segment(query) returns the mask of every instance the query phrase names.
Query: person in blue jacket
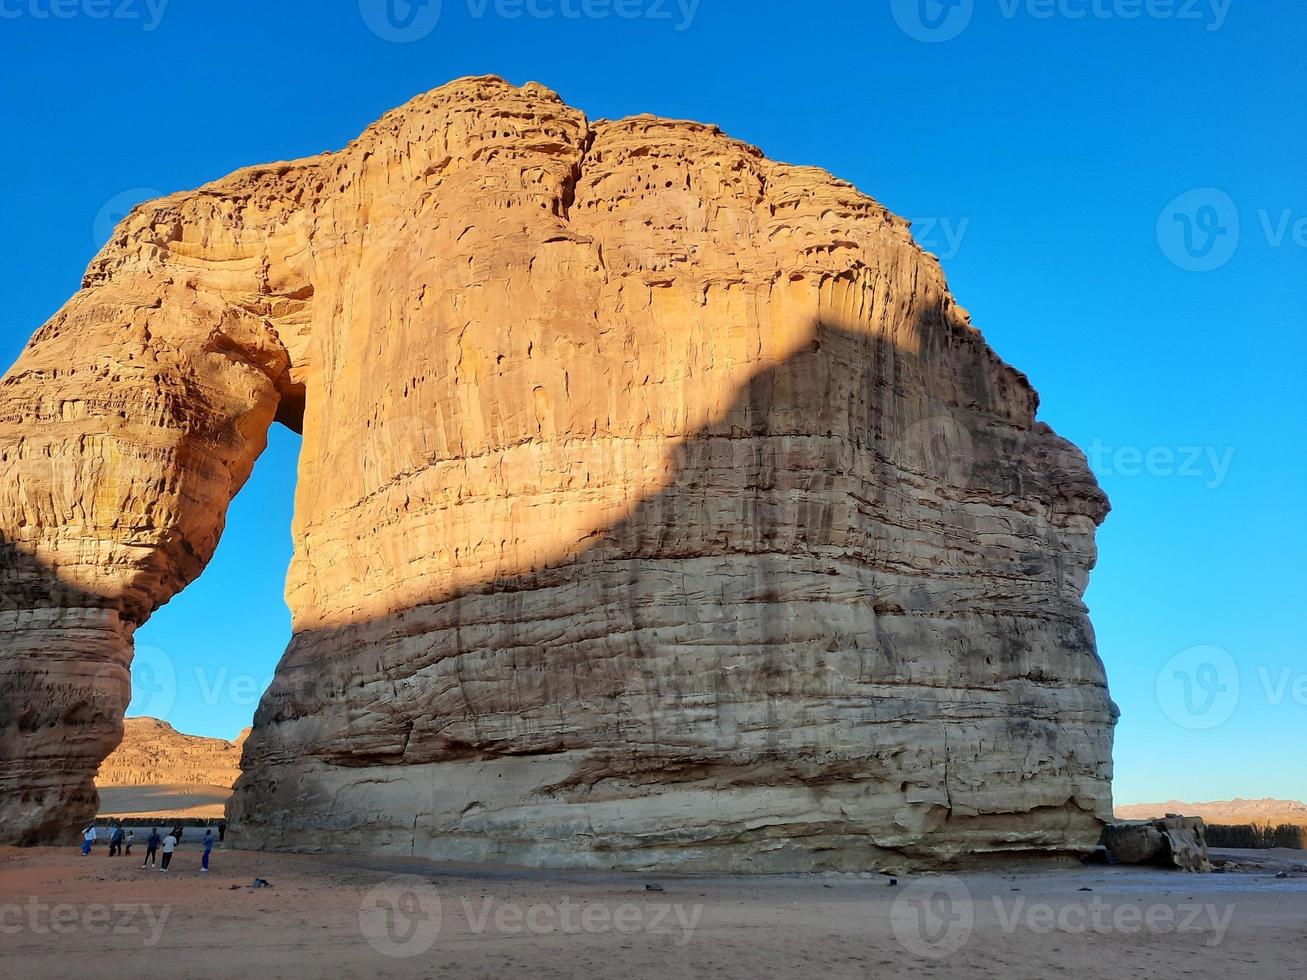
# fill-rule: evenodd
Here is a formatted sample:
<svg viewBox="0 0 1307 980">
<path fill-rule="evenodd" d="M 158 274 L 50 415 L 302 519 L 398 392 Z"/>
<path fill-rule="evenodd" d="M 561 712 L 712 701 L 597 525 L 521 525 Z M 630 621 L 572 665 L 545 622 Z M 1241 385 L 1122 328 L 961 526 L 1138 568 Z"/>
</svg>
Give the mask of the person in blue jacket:
<svg viewBox="0 0 1307 980">
<path fill-rule="evenodd" d="M 206 830 L 203 843 L 202 862 L 201 870 L 206 874 L 209 870 L 210 855 L 213 845 L 212 830 Z"/>
<path fill-rule="evenodd" d="M 157 852 L 161 839 L 157 828 L 152 828 L 147 840 L 147 850 L 145 858 L 141 867 L 144 867 L 156 864 Z"/>
</svg>

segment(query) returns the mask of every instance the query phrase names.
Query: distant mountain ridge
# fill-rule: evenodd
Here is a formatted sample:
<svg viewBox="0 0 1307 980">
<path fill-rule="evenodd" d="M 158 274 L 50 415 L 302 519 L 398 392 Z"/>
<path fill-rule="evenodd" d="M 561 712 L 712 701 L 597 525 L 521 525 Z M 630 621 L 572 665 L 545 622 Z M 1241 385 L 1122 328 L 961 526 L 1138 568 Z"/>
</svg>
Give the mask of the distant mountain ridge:
<svg viewBox="0 0 1307 980">
<path fill-rule="evenodd" d="M 1115 807 L 1115 815 L 1121 819 L 1143 819 L 1163 816 L 1170 813 L 1201 817 L 1209 823 L 1230 824 L 1293 824 L 1307 826 L 1307 802 L 1269 798 L 1257 799 L 1236 798 L 1232 800 L 1205 802 L 1187 802 L 1174 800 L 1158 803 L 1119 805 Z"/>
<path fill-rule="evenodd" d="M 245 729 L 234 741 L 183 734 L 163 720 L 150 717 L 125 718 L 123 742 L 101 765 L 96 781 L 97 788 L 155 786 L 169 784 L 198 784 L 230 789 L 240 774 L 241 751 L 250 729 Z"/>
</svg>

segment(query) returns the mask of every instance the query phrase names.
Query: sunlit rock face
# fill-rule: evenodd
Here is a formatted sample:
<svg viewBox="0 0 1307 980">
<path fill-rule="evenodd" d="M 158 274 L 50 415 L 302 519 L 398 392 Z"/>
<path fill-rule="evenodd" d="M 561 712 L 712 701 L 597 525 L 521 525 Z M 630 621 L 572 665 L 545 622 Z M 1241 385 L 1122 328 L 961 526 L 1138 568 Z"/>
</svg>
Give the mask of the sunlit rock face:
<svg viewBox="0 0 1307 980">
<path fill-rule="evenodd" d="M 540 865 L 773 871 L 945 865 L 991 856 L 1067 856 L 1092 849 L 1110 812 L 1112 706 L 1082 599 L 1106 502 L 1079 452 L 1035 419 L 1036 393 L 989 349 L 903 221 L 828 172 L 776 163 L 711 126 L 645 117 L 594 123 L 543 87 L 483 78 L 456 81 L 388 114 L 342 152 L 258 168 L 137 208 L 90 267 L 84 287 L 37 335 L 0 387 L 0 644 L 0 832 L 14 840 L 52 839 L 94 810 L 94 768 L 119 740 L 133 630 L 201 571 L 275 418 L 304 432 L 288 590 L 296 632 L 256 716 L 229 816 L 243 847 L 354 849 Z"/>
<path fill-rule="evenodd" d="M 180 733 L 166 722 L 147 716 L 125 718 L 123 739 L 101 765 L 95 780 L 97 788 L 144 787 L 181 784 L 188 786 L 231 787 L 240 775 L 239 760 L 248 729 L 242 732 L 233 741 Z"/>
</svg>

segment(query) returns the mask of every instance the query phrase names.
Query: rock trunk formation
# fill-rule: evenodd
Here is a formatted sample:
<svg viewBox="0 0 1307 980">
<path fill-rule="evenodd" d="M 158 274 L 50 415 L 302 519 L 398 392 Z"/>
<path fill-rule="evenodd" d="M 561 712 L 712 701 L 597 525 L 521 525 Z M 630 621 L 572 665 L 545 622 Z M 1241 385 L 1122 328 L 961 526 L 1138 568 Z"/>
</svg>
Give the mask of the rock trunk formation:
<svg viewBox="0 0 1307 980">
<path fill-rule="evenodd" d="M 274 419 L 304 431 L 287 596 L 296 633 L 256 714 L 229 817 L 242 846 L 355 848 L 534 865 L 769 870 L 954 864 L 988 855 L 1063 856 L 1092 850 L 1110 813 L 1112 705 L 1082 598 L 1107 504 L 1079 452 L 1036 419 L 1037 397 L 1024 376 L 998 359 L 950 296 L 937 261 L 913 243 L 906 222 L 826 171 L 777 163 L 711 126 L 646 117 L 592 123 L 545 88 L 480 77 L 452 83 L 386 115 L 341 152 L 257 168 L 136 208 L 90 267 L 83 288 L 36 336 L 0 386 L 0 826 L 8 840 L 52 840 L 93 810 L 92 775 L 120 737 L 134 628 L 202 571 Z"/>
</svg>

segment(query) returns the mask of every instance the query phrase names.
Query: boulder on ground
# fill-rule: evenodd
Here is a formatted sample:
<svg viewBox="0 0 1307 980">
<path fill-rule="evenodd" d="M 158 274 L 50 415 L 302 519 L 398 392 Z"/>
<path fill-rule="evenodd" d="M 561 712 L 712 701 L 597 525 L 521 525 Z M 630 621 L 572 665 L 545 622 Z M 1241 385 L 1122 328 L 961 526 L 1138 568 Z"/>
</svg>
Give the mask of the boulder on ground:
<svg viewBox="0 0 1307 980">
<path fill-rule="evenodd" d="M 1128 864 L 1148 863 L 1174 867 L 1193 872 L 1209 872 L 1214 868 L 1208 856 L 1205 822 L 1201 818 L 1170 815 L 1164 818 L 1148 821 L 1129 821 L 1108 824 L 1104 830 L 1102 842 L 1109 852 L 1119 863 Z"/>
</svg>

